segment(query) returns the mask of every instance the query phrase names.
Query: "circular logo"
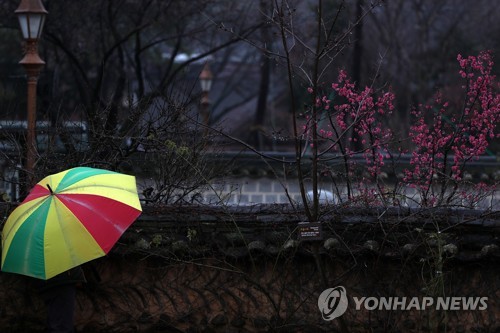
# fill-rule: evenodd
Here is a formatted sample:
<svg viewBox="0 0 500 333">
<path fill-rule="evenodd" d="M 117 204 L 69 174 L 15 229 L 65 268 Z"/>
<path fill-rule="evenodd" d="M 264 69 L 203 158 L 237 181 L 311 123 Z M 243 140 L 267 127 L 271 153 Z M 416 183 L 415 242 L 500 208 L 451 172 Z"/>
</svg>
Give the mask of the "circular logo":
<svg viewBox="0 0 500 333">
<path fill-rule="evenodd" d="M 346 291 L 343 286 L 339 286 L 327 289 L 323 291 L 320 295 L 318 299 L 318 306 L 324 320 L 329 321 L 334 319 L 344 314 L 347 308 L 348 302 Z"/>
</svg>

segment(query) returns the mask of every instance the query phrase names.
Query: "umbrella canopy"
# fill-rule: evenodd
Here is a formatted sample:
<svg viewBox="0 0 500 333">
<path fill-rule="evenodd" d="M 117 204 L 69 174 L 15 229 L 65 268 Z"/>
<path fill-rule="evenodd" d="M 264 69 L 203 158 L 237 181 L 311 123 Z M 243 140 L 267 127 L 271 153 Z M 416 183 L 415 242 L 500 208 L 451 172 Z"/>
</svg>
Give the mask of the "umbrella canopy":
<svg viewBox="0 0 500 333">
<path fill-rule="evenodd" d="M 135 177 L 106 170 L 84 167 L 77 167 L 47 177 L 37 183 L 26 198 L 9 216 L 2 231 L 2 256 L 1 267 L 3 271 L 21 274 L 42 279 L 48 279 L 74 267 L 107 254 L 125 231 L 142 212 L 137 192 Z"/>
</svg>

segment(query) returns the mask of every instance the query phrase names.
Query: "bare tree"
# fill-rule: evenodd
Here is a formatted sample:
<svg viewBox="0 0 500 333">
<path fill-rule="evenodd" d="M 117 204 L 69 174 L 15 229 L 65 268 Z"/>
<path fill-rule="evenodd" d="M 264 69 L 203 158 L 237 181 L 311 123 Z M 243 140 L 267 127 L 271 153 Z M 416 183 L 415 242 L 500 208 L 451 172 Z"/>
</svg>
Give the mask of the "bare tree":
<svg viewBox="0 0 500 333">
<path fill-rule="evenodd" d="M 65 159 L 53 158 L 54 151 L 50 149 L 41 149 L 36 172 L 45 173 L 56 164 L 60 167 L 78 164 L 98 164 L 117 169 L 136 153 L 141 154 L 140 143 L 150 135 L 145 128 L 164 133 L 158 136 L 165 140 L 172 140 L 177 147 L 188 147 L 193 157 L 199 157 L 203 146 L 199 141 L 188 142 L 184 139 L 189 133 L 196 133 L 199 124 L 193 110 L 198 103 L 197 81 L 202 62 L 215 53 L 228 49 L 228 57 L 241 38 L 255 31 L 260 23 L 238 19 L 239 11 L 245 6 L 236 6 L 233 11 L 224 11 L 234 3 L 230 1 L 197 1 L 187 4 L 183 1 L 158 1 L 154 0 L 136 2 L 122 1 L 103 1 L 78 2 L 53 1 L 45 4 L 49 13 L 40 47 L 41 57 L 47 62 L 38 87 L 44 92 L 38 98 L 39 111 L 37 117 L 39 121 L 50 121 L 50 128 L 38 129 L 50 135 L 49 142 L 63 141 Z M 77 119 L 85 123 L 87 135 L 84 139 L 88 149 L 82 150 L 82 145 L 74 139 L 74 133 L 63 130 L 66 123 Z M 160 119 L 159 114 L 167 118 L 162 123 L 171 121 L 169 129 L 151 125 L 151 119 Z M 10 2 L 3 3 L 2 10 L 12 11 L 10 23 L 16 22 Z M 237 38 L 227 32 L 228 27 L 242 37 Z M 22 152 L 18 151 L 19 157 L 15 164 L 22 165 Z M 214 22 L 212 12 L 217 12 L 220 22 Z M 162 193 L 158 198 L 169 197 Z M 158 113 L 153 118 L 151 112 Z M 191 125 L 185 124 L 190 119 Z"/>
</svg>

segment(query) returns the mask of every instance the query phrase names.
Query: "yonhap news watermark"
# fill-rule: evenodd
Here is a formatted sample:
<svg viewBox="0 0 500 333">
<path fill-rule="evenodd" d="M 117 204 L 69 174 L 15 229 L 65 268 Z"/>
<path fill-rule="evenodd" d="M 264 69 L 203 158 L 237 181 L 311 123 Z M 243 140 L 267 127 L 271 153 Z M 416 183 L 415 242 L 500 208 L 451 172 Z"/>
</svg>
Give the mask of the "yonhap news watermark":
<svg viewBox="0 0 500 333">
<path fill-rule="evenodd" d="M 328 288 L 321 293 L 318 298 L 318 307 L 324 320 L 332 320 L 344 314 L 349 306 L 356 310 L 362 310 L 375 311 L 379 310 L 394 311 L 423 311 L 431 309 L 435 310 L 454 311 L 464 310 L 465 311 L 480 311 L 488 309 L 488 297 L 470 297 L 458 296 L 436 297 L 425 296 L 421 297 L 392 296 L 384 297 L 363 296 L 361 297 L 354 296 L 348 297 L 346 290 L 343 286 L 339 286 L 332 288 Z"/>
</svg>

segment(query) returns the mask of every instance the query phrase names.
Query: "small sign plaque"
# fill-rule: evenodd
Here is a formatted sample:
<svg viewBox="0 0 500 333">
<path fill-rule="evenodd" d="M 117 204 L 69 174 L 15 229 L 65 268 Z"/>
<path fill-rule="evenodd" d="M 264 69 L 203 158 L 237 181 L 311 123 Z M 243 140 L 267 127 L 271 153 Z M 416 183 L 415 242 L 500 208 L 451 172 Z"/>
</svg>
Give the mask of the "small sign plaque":
<svg viewBox="0 0 500 333">
<path fill-rule="evenodd" d="M 321 223 L 317 222 L 300 222 L 298 225 L 298 239 L 301 240 L 322 240 L 323 238 L 322 226 Z"/>
</svg>

